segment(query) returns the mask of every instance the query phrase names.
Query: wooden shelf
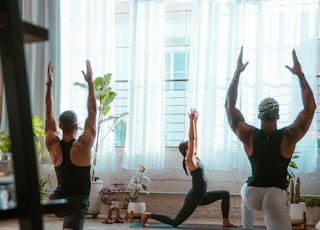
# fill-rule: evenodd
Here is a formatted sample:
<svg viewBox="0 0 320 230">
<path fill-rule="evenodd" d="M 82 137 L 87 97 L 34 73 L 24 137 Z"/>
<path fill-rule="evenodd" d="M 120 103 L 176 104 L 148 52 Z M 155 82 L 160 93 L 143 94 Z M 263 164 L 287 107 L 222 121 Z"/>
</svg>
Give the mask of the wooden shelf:
<svg viewBox="0 0 320 230">
<path fill-rule="evenodd" d="M 3 219 L 12 219 L 24 217 L 28 216 L 30 211 L 26 206 L 21 206 L 21 205 L 15 208 L 3 210 L 0 210 L 0 220 Z M 65 199 L 58 199 L 56 200 L 49 200 L 41 203 L 42 213 L 42 214 L 51 213 L 56 213 L 54 212 L 60 211 L 64 209 L 67 203 L 67 200 Z"/>
<path fill-rule="evenodd" d="M 22 22 L 23 35 L 24 43 L 31 43 L 36 42 L 47 41 L 48 39 L 48 30 L 39 26 L 34 25 L 28 22 Z M 2 13 L 0 10 L 0 30 L 5 31 L 9 29 L 9 21 L 7 13 L 2 11 Z"/>
<path fill-rule="evenodd" d="M 24 43 L 31 43 L 36 42 L 47 41 L 48 39 L 48 30 L 38 26 L 36 26 L 27 22 L 22 22 L 23 24 L 23 31 Z"/>
</svg>

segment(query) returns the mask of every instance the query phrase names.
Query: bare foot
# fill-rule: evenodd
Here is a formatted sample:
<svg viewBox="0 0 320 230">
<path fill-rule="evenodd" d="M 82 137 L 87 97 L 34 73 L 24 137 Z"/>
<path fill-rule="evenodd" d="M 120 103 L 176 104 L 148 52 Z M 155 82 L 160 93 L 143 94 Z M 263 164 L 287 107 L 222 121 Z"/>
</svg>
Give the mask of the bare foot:
<svg viewBox="0 0 320 230">
<path fill-rule="evenodd" d="M 225 218 L 227 219 L 223 219 L 223 225 L 221 226 L 226 227 L 240 227 L 237 225 L 235 225 L 230 222 L 229 219 Z"/>
<path fill-rule="evenodd" d="M 141 223 L 143 227 L 148 227 L 147 220 L 151 217 L 151 213 L 147 212 L 143 212 L 141 215 Z"/>
</svg>

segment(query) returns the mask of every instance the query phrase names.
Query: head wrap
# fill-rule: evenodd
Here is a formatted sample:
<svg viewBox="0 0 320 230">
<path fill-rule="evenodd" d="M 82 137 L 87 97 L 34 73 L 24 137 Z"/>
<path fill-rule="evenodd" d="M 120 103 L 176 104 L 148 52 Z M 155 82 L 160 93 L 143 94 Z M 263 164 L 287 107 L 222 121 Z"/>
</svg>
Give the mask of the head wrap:
<svg viewBox="0 0 320 230">
<path fill-rule="evenodd" d="M 268 97 L 261 101 L 260 105 L 259 103 L 258 113 L 259 111 L 258 118 L 262 120 L 267 121 L 275 120 L 279 118 L 279 105 L 277 101 L 275 99 Z"/>
</svg>

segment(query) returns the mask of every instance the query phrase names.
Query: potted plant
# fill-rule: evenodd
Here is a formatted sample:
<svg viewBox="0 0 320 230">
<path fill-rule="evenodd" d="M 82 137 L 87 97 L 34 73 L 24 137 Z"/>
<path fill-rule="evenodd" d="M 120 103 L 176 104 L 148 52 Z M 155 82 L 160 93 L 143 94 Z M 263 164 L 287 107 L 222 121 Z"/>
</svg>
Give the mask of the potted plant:
<svg viewBox="0 0 320 230">
<path fill-rule="evenodd" d="M 0 171 L 6 172 L 6 174 L 12 174 L 13 172 L 12 164 L 11 159 L 11 140 L 10 136 L 7 132 L 3 131 L 0 131 Z M 34 139 L 39 161 L 42 158 L 44 153 L 44 149 L 41 144 L 39 140 L 39 137 L 44 137 L 44 131 L 42 128 L 43 121 L 37 116 L 33 116 L 32 119 L 32 126 Z"/>
<path fill-rule="evenodd" d="M 101 203 L 106 205 L 107 207 L 107 218 L 102 222 L 105 223 L 109 224 L 118 223 L 124 223 L 124 221 L 120 216 L 120 209 L 121 205 L 125 205 L 124 202 L 121 204 L 121 198 L 123 197 L 119 197 L 119 193 L 126 193 L 128 190 L 124 183 L 120 182 L 121 183 L 115 183 L 111 185 L 113 186 L 105 186 L 99 193 L 101 201 Z M 115 218 L 112 218 L 112 213 L 115 212 Z"/>
<path fill-rule="evenodd" d="M 97 133 L 93 153 L 92 167 L 91 174 L 91 180 L 90 203 L 88 214 L 92 214 L 95 218 L 100 210 L 100 200 L 98 196 L 99 192 L 103 187 L 103 181 L 99 180 L 99 177 L 96 176 L 96 165 L 98 158 L 100 145 L 109 134 L 112 131 L 117 131 L 113 128 L 120 119 L 128 114 L 127 112 L 117 115 L 108 115 L 111 109 L 111 105 L 117 95 L 115 91 L 110 87 L 111 78 L 112 74 L 108 73 L 101 77 L 96 77 L 93 81 L 96 100 L 98 101 L 97 110 L 98 110 L 97 119 Z M 102 135 L 101 132 L 101 127 L 103 123 L 108 121 L 112 121 L 110 125 L 107 132 Z M 87 89 L 87 84 L 83 83 L 75 82 L 74 85 L 83 88 Z"/>
<path fill-rule="evenodd" d="M 293 170 L 288 170 L 288 178 L 289 184 L 288 189 L 290 205 L 290 215 L 292 222 L 294 226 L 306 227 L 306 216 L 307 208 L 306 203 L 301 201 L 300 196 L 300 177 L 293 175 L 295 174 L 291 171 Z M 289 164 L 290 169 L 291 168 L 296 169 L 298 168 L 294 160 L 300 157 L 298 154 L 300 154 L 300 152 L 295 152 L 292 157 L 292 159 Z"/>
<path fill-rule="evenodd" d="M 14 171 L 12 159 L 11 146 L 11 139 L 8 133 L 4 131 L 0 131 L 0 170 L 3 175 L 1 176 L 12 176 Z M 44 136 L 44 131 L 42 128 L 43 121 L 37 116 L 32 116 L 32 123 L 33 135 L 38 156 L 38 160 L 41 160 L 44 154 L 45 148 L 41 144 L 39 138 Z M 12 181 L 12 184 L 8 184 L 7 187 L 9 194 L 9 200 L 10 206 L 14 207 L 16 204 L 15 190 L 14 181 Z M 40 199 L 43 200 L 47 196 L 49 191 L 46 186 L 46 182 L 43 178 L 39 178 Z"/>
<path fill-rule="evenodd" d="M 43 201 L 47 200 L 52 192 L 51 189 L 49 189 L 47 185 L 48 181 L 49 180 L 43 177 L 40 177 L 39 180 L 40 197 L 40 200 Z"/>
<path fill-rule="evenodd" d="M 136 172 L 134 177 L 130 179 L 129 184 L 128 182 L 129 194 L 129 201 L 128 205 L 126 219 L 130 218 L 130 222 L 132 222 L 133 218 L 138 217 L 140 217 L 141 213 L 145 211 L 146 210 L 146 206 L 145 202 L 142 202 L 138 200 L 139 193 L 144 193 L 149 195 L 149 188 L 147 184 L 142 181 L 146 181 L 151 182 L 150 178 L 149 177 L 145 175 L 146 171 L 146 168 L 141 164 L 140 163 L 140 167 L 136 169 Z"/>
</svg>

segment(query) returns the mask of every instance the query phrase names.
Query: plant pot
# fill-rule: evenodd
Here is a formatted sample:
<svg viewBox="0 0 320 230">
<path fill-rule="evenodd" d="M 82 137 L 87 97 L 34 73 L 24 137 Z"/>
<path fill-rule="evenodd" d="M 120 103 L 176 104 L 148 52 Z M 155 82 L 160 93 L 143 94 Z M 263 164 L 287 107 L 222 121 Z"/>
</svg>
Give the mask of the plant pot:
<svg viewBox="0 0 320 230">
<path fill-rule="evenodd" d="M 131 202 L 133 201 L 129 202 L 127 210 L 127 214 L 126 219 L 130 218 L 129 219 L 129 221 L 132 222 L 134 218 L 135 219 L 138 218 L 140 219 L 142 213 L 146 211 L 146 203 L 144 202 Z"/>
<path fill-rule="evenodd" d="M 88 210 L 87 215 L 91 215 L 95 218 L 97 217 L 100 212 L 100 208 L 101 204 L 99 192 L 101 191 L 104 186 L 104 184 L 102 180 L 97 180 L 99 181 L 92 181 L 91 184 L 91 188 L 89 198 L 89 206 Z"/>
<path fill-rule="evenodd" d="M 3 176 L 13 175 L 14 174 L 13 167 L 12 154 L 10 153 L 3 153 L 1 154 L 0 155 L 0 175 Z"/>
<path fill-rule="evenodd" d="M 129 202 L 127 211 L 129 212 L 133 211 L 132 212 L 136 214 L 140 214 L 146 211 L 146 203 L 144 202 Z"/>
<path fill-rule="evenodd" d="M 304 214 L 305 216 L 307 211 L 306 203 L 302 202 L 299 203 L 292 203 L 290 209 L 290 216 L 293 224 L 299 223 L 303 223 L 305 221 L 304 218 Z M 305 211 L 305 214 L 304 213 Z"/>
</svg>

